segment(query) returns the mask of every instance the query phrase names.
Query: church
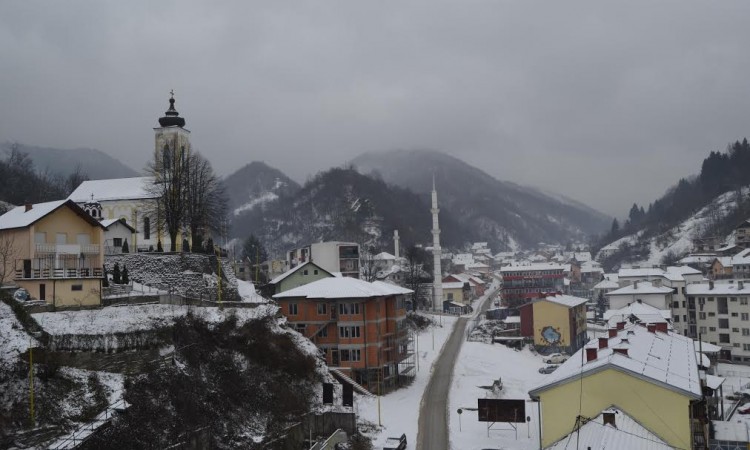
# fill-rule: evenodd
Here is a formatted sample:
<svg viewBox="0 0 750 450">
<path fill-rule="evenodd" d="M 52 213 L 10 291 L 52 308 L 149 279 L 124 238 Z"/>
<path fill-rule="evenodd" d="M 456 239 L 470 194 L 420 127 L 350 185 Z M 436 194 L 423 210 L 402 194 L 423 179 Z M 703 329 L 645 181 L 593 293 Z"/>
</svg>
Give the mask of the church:
<svg viewBox="0 0 750 450">
<path fill-rule="evenodd" d="M 101 221 L 118 220 L 132 230 L 131 239 L 124 239 L 121 232 L 117 234 L 106 232 L 104 246 L 108 253 L 120 253 L 125 241 L 130 252 L 157 250 L 159 241 L 164 250 L 169 250 L 171 243 L 169 235 L 165 230 L 163 214 L 157 201 L 162 194 L 162 188 L 156 184 L 154 177 L 133 177 L 129 178 L 94 180 L 86 180 L 67 197 L 80 206 L 94 218 Z M 155 141 L 154 154 L 157 170 L 169 170 L 170 161 L 185 160 L 191 153 L 190 131 L 185 128 L 185 119 L 176 111 L 174 96 L 171 92 L 169 107 L 164 116 L 158 119 L 159 127 L 154 128 Z M 183 235 L 179 233 L 176 244 L 177 251 L 181 251 Z"/>
</svg>

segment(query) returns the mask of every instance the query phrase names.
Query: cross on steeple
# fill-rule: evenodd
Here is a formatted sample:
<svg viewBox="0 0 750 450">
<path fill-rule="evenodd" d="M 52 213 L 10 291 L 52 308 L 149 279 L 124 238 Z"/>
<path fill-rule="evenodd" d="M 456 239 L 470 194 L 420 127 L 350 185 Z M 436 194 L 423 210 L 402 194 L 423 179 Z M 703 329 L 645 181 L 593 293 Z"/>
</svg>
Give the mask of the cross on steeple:
<svg viewBox="0 0 750 450">
<path fill-rule="evenodd" d="M 171 98 L 174 98 L 174 90 L 172 89 L 171 88 L 170 93 Z"/>
</svg>

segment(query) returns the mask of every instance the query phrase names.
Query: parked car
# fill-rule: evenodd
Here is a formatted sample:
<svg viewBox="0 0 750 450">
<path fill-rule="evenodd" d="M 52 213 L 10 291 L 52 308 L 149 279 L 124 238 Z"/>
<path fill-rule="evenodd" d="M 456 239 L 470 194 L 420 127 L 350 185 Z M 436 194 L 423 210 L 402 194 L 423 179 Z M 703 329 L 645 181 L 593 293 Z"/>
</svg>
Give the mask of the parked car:
<svg viewBox="0 0 750 450">
<path fill-rule="evenodd" d="M 748 406 L 743 409 L 738 409 L 737 412 L 742 415 L 745 415 L 750 414 L 750 406 Z"/>
<path fill-rule="evenodd" d="M 560 364 L 565 362 L 570 357 L 566 354 L 562 353 L 554 353 L 544 358 L 544 362 L 548 364 Z"/>
<path fill-rule="evenodd" d="M 539 373 L 545 374 L 549 374 L 555 371 L 559 366 L 557 365 L 549 365 L 538 369 Z"/>
<path fill-rule="evenodd" d="M 405 450 L 407 445 L 407 439 L 405 434 L 403 434 L 399 437 L 391 437 L 387 438 L 386 442 L 382 450 Z"/>
<path fill-rule="evenodd" d="M 14 292 L 13 296 L 16 301 L 26 301 L 30 300 L 30 295 L 28 291 L 24 288 L 19 288 Z"/>
</svg>

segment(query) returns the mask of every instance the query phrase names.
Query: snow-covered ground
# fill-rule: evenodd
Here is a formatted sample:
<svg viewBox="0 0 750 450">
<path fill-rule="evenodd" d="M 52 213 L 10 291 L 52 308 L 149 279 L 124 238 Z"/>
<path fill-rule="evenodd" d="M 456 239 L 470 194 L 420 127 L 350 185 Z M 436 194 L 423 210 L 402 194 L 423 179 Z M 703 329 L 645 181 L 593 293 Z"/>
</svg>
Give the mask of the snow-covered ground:
<svg viewBox="0 0 750 450">
<path fill-rule="evenodd" d="M 454 371 L 452 387 L 449 396 L 450 443 L 453 449 L 469 450 L 489 448 L 514 449 L 538 449 L 538 419 L 537 404 L 530 401 L 528 391 L 542 382 L 547 375 L 538 373 L 538 369 L 546 365 L 539 356 L 526 349 L 518 351 L 501 344 L 491 344 L 480 342 L 464 342 L 461 349 Z M 478 421 L 477 412 L 465 408 L 477 408 L 477 398 L 526 399 L 526 416 L 532 418 L 530 422 L 517 424 L 517 432 L 507 424 L 494 424 L 488 434 L 487 423 Z M 497 394 L 478 386 L 491 386 L 498 377 L 502 379 L 503 389 Z M 460 418 L 457 411 L 460 407 L 463 411 Z"/>
<path fill-rule="evenodd" d="M 240 308 L 196 307 L 155 304 L 137 305 L 114 306 L 93 310 L 67 311 L 32 314 L 43 329 L 52 335 L 81 334 L 95 335 L 101 334 L 124 333 L 157 328 L 171 325 L 176 318 L 184 316 L 190 311 L 196 316 L 200 317 L 209 322 L 219 322 L 232 315 L 236 315 L 240 323 L 253 319 L 275 314 L 279 308 L 275 305 L 269 304 L 258 305 L 254 308 Z"/>
<path fill-rule="evenodd" d="M 388 436 L 399 436 L 405 432 L 410 449 L 415 448 L 417 436 L 420 404 L 425 389 L 428 383 L 433 363 L 439 354 L 453 329 L 458 318 L 454 316 L 433 317 L 437 324 L 428 328 L 417 335 L 419 368 L 416 374 L 414 382 L 406 388 L 400 389 L 380 397 L 380 422 L 378 418 L 378 399 L 356 395 L 355 410 L 360 422 L 367 421 L 375 425 L 382 424 L 382 428 L 371 435 L 375 448 L 381 448 Z"/>
<path fill-rule="evenodd" d="M 243 302 L 260 303 L 268 303 L 268 300 L 259 295 L 256 291 L 253 283 L 237 279 L 237 286 L 238 292 Z"/>
<path fill-rule="evenodd" d="M 0 301 L 0 363 L 17 359 L 19 354 L 25 352 L 30 345 L 35 347 L 39 345 L 31 336 L 27 334 L 20 323 L 16 318 L 10 306 Z"/>
</svg>

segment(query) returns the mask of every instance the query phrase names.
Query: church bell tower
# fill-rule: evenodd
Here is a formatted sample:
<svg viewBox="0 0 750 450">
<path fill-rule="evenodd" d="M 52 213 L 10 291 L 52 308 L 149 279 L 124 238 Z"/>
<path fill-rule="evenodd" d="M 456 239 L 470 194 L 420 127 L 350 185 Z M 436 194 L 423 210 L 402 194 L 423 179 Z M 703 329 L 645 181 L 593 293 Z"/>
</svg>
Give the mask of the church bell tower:
<svg viewBox="0 0 750 450">
<path fill-rule="evenodd" d="M 165 162 L 176 159 L 187 158 L 191 151 L 190 138 L 190 131 L 184 128 L 185 124 L 185 119 L 179 115 L 175 108 L 174 92 L 170 91 L 169 107 L 164 116 L 158 119 L 160 127 L 154 128 L 155 134 L 155 152 L 156 160 Z"/>
</svg>

